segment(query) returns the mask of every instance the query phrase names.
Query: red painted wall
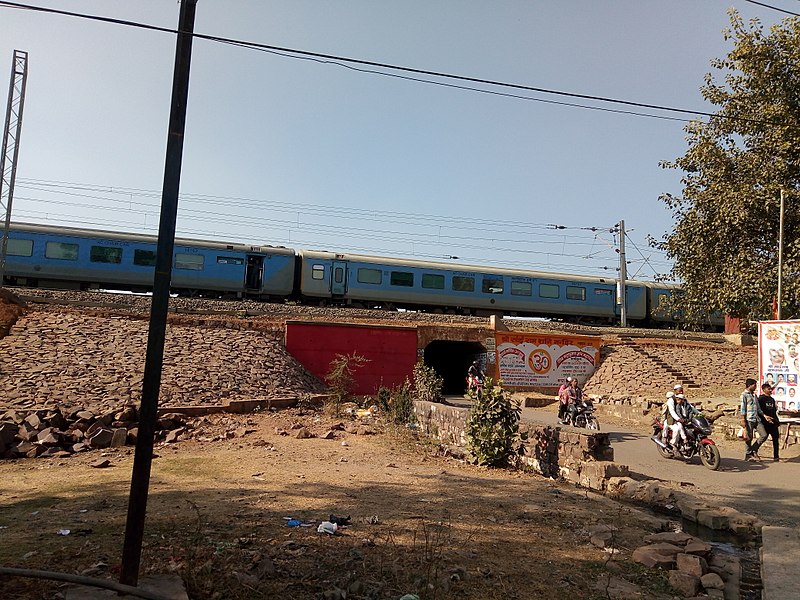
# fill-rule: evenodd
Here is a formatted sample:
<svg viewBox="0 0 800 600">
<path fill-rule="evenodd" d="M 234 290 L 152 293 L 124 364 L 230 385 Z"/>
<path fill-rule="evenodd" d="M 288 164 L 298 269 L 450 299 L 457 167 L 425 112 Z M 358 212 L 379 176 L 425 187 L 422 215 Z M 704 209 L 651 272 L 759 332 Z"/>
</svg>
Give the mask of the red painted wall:
<svg viewBox="0 0 800 600">
<path fill-rule="evenodd" d="M 355 372 L 356 388 L 353 393 L 359 395 L 374 395 L 380 386 L 392 387 L 402 384 L 406 377 L 411 378 L 417 358 L 417 333 L 415 328 L 405 328 L 322 323 L 286 322 L 286 350 L 309 371 L 323 381 L 330 368 L 330 364 L 337 354 L 351 354 L 355 352 L 371 361 Z"/>
</svg>

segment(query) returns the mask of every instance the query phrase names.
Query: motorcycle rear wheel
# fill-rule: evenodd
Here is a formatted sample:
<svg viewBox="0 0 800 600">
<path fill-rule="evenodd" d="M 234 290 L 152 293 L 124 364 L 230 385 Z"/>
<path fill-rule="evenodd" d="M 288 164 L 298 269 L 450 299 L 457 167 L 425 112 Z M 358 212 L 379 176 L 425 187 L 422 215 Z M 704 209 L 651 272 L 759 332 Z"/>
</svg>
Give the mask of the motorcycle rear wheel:
<svg viewBox="0 0 800 600">
<path fill-rule="evenodd" d="M 710 444 L 704 444 L 700 446 L 699 453 L 702 464 L 712 470 L 718 470 L 721 463 L 721 458 L 720 453 L 716 445 Z"/>
<path fill-rule="evenodd" d="M 584 428 L 588 426 L 587 425 L 586 417 L 583 415 L 578 415 L 576 418 L 575 416 L 574 425 L 576 427 Z"/>
</svg>

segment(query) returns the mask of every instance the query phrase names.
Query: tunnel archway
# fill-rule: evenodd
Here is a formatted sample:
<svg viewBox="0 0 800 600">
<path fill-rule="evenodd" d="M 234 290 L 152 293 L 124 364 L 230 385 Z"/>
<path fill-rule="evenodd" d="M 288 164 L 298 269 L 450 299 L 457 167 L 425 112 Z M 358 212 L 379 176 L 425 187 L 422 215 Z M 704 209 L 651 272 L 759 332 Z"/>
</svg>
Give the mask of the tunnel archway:
<svg viewBox="0 0 800 600">
<path fill-rule="evenodd" d="M 424 351 L 424 363 L 435 370 L 444 380 L 443 389 L 444 395 L 459 395 L 465 393 L 466 387 L 466 378 L 467 370 L 473 360 L 485 358 L 486 350 L 482 344 L 474 342 L 436 340 L 428 344 Z"/>
</svg>

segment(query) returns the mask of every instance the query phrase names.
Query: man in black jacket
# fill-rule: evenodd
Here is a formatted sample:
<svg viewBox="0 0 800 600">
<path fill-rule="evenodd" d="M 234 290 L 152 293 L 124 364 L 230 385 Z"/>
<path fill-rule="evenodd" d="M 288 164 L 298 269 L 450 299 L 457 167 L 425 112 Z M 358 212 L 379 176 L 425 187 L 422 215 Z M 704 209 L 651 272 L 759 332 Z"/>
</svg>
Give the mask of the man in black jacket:
<svg viewBox="0 0 800 600">
<path fill-rule="evenodd" d="M 764 383 L 761 387 L 762 392 L 758 399 L 761 409 L 765 416 L 761 418 L 767 433 L 771 437 L 773 446 L 773 459 L 775 462 L 779 461 L 779 421 L 777 411 L 776 403 L 772 395 L 772 386 L 768 383 Z M 772 421 L 766 420 L 766 416 L 772 417 Z"/>
</svg>

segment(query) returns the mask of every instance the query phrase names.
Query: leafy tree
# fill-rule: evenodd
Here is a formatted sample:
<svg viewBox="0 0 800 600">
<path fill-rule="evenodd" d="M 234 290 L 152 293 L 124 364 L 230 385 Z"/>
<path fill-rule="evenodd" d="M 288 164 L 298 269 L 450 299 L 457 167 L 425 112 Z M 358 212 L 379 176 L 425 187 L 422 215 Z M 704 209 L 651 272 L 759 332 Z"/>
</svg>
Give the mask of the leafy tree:
<svg viewBox="0 0 800 600">
<path fill-rule="evenodd" d="M 675 303 L 691 319 L 718 309 L 729 315 L 752 319 L 769 318 L 777 289 L 777 260 L 780 189 L 785 189 L 783 315 L 798 315 L 800 291 L 800 207 L 800 18 L 789 18 L 766 31 L 756 18 L 746 23 L 733 8 L 729 12 L 731 27 L 723 33 L 734 45 L 727 57 L 710 62 L 719 74 L 707 74 L 701 92 L 704 98 L 719 109 L 706 122 L 694 121 L 685 127 L 689 147 L 685 155 L 661 166 L 684 171 L 682 197 L 665 194 L 661 198 L 672 211 L 677 225 L 654 245 L 664 250 L 674 262 L 671 278 L 684 282 L 685 292 Z"/>
</svg>

